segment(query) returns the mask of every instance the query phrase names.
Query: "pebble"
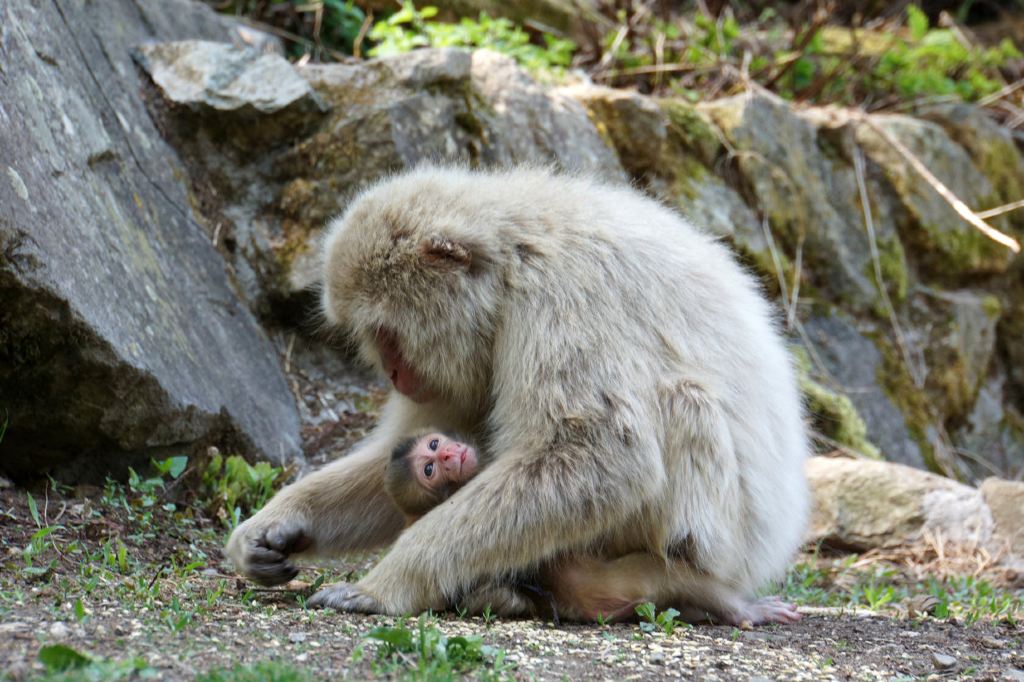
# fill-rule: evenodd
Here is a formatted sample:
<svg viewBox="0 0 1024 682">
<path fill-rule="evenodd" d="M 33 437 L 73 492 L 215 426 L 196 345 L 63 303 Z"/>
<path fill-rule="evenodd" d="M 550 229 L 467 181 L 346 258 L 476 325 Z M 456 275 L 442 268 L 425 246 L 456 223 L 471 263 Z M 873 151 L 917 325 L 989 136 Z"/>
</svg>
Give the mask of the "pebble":
<svg viewBox="0 0 1024 682">
<path fill-rule="evenodd" d="M 300 643 L 305 641 L 307 637 L 306 633 L 302 632 L 291 632 L 288 637 L 289 641 L 293 643 Z"/>
<path fill-rule="evenodd" d="M 1003 672 L 1002 679 L 1007 680 L 1011 682 L 1024 682 L 1024 670 L 1014 669 L 1009 669 Z"/>
<path fill-rule="evenodd" d="M 49 629 L 50 636 L 56 639 L 64 639 L 70 634 L 70 630 L 67 625 L 61 622 L 54 622 Z"/>
<path fill-rule="evenodd" d="M 958 660 L 954 657 L 943 653 L 933 652 L 931 658 L 934 666 L 939 669 L 948 669 L 954 667 Z"/>
<path fill-rule="evenodd" d="M 660 651 L 652 652 L 648 659 L 648 662 L 653 665 L 662 665 L 665 661 L 665 654 Z"/>
</svg>

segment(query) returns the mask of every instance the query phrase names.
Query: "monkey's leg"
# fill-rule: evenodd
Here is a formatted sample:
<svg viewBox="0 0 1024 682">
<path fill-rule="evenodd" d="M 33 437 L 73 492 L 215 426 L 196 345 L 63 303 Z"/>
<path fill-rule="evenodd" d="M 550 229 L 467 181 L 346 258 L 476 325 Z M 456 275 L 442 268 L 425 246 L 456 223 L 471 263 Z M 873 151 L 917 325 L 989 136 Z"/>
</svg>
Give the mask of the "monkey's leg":
<svg viewBox="0 0 1024 682">
<path fill-rule="evenodd" d="M 774 597 L 752 600 L 742 598 L 737 590 L 730 588 L 711 576 L 699 573 L 683 561 L 663 559 L 645 552 L 637 552 L 612 560 L 589 558 L 560 563 L 545 573 L 543 579 L 552 589 L 560 608 L 567 619 L 591 621 L 599 618 L 630 619 L 639 604 L 650 601 L 659 609 L 674 607 L 680 610 L 683 619 L 694 622 L 711 620 L 736 625 L 747 623 L 753 625 L 769 622 L 794 622 L 800 618 L 794 606 Z"/>
<path fill-rule="evenodd" d="M 558 606 L 559 616 L 566 620 L 591 621 L 602 619 L 627 620 L 634 615 L 636 606 L 655 597 L 662 589 L 666 573 L 665 562 L 647 553 L 638 552 L 613 560 L 593 558 L 576 558 L 559 561 L 544 568 L 541 574 L 541 583 L 550 589 Z"/>
<path fill-rule="evenodd" d="M 709 620 L 737 626 L 770 623 L 790 623 L 798 621 L 801 617 L 795 605 L 784 601 L 775 595 L 753 600 L 739 590 L 710 575 L 699 573 L 683 561 L 672 561 L 666 581 L 662 585 L 663 593 L 653 600 L 657 604 L 677 607 L 685 620 L 693 622 Z"/>
<path fill-rule="evenodd" d="M 662 395 L 667 427 L 666 449 L 674 517 L 669 532 L 684 550 L 682 557 L 670 557 L 668 565 L 659 570 L 655 564 L 648 565 L 652 581 L 660 574 L 662 581 L 650 598 L 656 603 L 676 606 L 689 617 L 695 609 L 727 623 L 791 622 L 799 618 L 794 606 L 775 599 L 751 600 L 752 586 L 763 580 L 767 570 L 752 574 L 749 566 L 757 564 L 757 557 L 750 557 L 746 537 L 751 533 L 753 509 L 742 481 L 745 471 L 738 461 L 732 436 L 721 405 L 714 397 L 718 393 L 699 379 L 683 378 L 667 386 Z"/>
</svg>

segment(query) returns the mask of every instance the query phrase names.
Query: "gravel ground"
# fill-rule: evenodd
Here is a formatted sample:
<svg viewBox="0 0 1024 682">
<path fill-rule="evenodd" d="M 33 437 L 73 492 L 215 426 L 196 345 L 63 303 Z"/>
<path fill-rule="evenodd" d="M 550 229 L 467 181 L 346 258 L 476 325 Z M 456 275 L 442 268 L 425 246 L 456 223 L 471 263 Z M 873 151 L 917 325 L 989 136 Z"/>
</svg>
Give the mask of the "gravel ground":
<svg viewBox="0 0 1024 682">
<path fill-rule="evenodd" d="M 635 624 L 604 626 L 558 626 L 532 621 L 497 621 L 487 625 L 481 620 L 442 616 L 437 626 L 448 635 L 477 634 L 491 645 L 505 649 L 516 679 L 644 679 L 675 678 L 709 680 L 947 679 L 951 678 L 1024 680 L 1024 630 L 1018 626 L 981 623 L 968 627 L 951 622 L 898 620 L 867 614 L 843 613 L 808 613 L 799 624 L 742 631 L 717 625 L 680 628 L 671 636 L 641 633 Z M 192 679 L 198 671 L 271 659 L 290 663 L 325 679 L 385 677 L 374 667 L 372 654 L 355 663 L 352 652 L 374 625 L 394 623 L 394 619 L 306 611 L 280 593 L 261 593 L 251 605 L 241 602 L 242 589 L 233 588 L 183 632 L 173 633 L 148 610 L 103 597 L 91 603 L 86 621 L 78 624 L 68 603 L 52 609 L 53 595 L 37 588 L 0 623 L 0 641 L 7 642 L 0 653 L 0 667 L 11 679 L 24 679 L 43 671 L 35 656 L 42 645 L 61 641 L 83 652 L 118 659 L 140 656 L 164 679 Z M 192 588 L 206 581 L 213 587 L 216 577 L 199 575 L 189 579 Z"/>
</svg>

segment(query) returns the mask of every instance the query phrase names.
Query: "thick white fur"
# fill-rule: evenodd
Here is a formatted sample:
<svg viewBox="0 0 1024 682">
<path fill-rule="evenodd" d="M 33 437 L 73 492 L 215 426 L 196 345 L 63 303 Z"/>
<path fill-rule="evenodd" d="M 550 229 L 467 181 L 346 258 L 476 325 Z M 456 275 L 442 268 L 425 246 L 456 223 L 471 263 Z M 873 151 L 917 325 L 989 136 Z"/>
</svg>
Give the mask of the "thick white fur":
<svg viewBox="0 0 1024 682">
<path fill-rule="evenodd" d="M 328 320 L 352 328 L 368 361 L 380 363 L 372 339 L 381 326 L 397 333 L 404 355 L 438 394 L 432 403 L 419 405 L 392 394 L 373 437 L 357 451 L 288 487 L 235 532 L 227 551 L 241 572 L 249 572 L 252 545 L 279 526 L 300 527 L 321 553 L 396 542 L 384 559 L 354 588 L 380 611 L 397 614 L 442 607 L 477 584 L 567 553 L 615 559 L 636 550 L 683 561 L 679 592 L 698 607 L 740 618 L 755 590 L 781 574 L 800 541 L 809 504 L 802 467 L 808 447 L 793 369 L 766 302 L 751 277 L 736 264 L 727 249 L 668 209 L 632 190 L 530 168 L 486 173 L 427 166 L 381 182 L 362 193 L 330 228 L 325 244 L 324 310 Z M 384 461 L 397 440 L 427 425 L 467 435 L 495 457 L 476 478 L 401 534 L 401 518 L 380 487 Z M 424 262 L 422 244 L 438 237 L 462 245 L 472 253 L 469 268 Z"/>
</svg>

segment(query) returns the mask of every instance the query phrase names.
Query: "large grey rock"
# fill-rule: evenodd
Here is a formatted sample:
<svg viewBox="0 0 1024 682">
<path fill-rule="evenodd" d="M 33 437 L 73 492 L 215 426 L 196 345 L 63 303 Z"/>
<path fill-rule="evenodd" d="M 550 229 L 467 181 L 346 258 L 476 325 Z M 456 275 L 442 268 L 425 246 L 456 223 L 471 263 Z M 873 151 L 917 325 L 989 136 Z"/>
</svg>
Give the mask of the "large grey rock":
<svg viewBox="0 0 1024 682">
<path fill-rule="evenodd" d="M 910 310 L 907 343 L 921 353 L 927 374 L 924 386 L 936 411 L 944 421 L 952 417 L 963 417 L 971 408 L 986 376 L 995 350 L 996 328 L 1001 312 L 1000 303 L 995 296 L 967 290 L 943 292 L 921 287 L 913 292 L 908 305 Z"/>
<path fill-rule="evenodd" d="M 826 387 L 850 400 L 867 427 L 866 438 L 879 448 L 886 459 L 917 467 L 926 466 L 921 447 L 912 435 L 912 429 L 906 417 L 890 397 L 890 389 L 881 381 L 886 374 L 882 355 L 874 341 L 859 330 L 853 320 L 837 311 L 829 315 L 811 317 L 803 324 L 807 336 L 800 341 L 809 348 L 809 355 L 822 364 L 810 363 L 811 376 Z M 878 336 L 878 329 L 869 329 L 868 333 Z"/>
<path fill-rule="evenodd" d="M 195 109 L 207 108 L 220 111 L 243 111 L 250 109 L 261 114 L 272 114 L 289 110 L 317 113 L 324 112 L 327 108 L 306 82 L 297 75 L 291 65 L 280 55 L 268 54 L 254 48 L 240 48 L 232 44 L 209 41 L 188 40 L 145 44 L 136 49 L 138 60 L 170 103 Z"/>
<path fill-rule="evenodd" d="M 706 117 L 693 106 L 678 100 L 647 97 L 634 92 L 590 85 L 575 85 L 564 90 L 585 106 L 598 129 L 615 150 L 621 164 L 636 182 L 651 194 L 674 206 L 697 226 L 719 236 L 728 238 L 735 248 L 767 275 L 776 276 L 765 235 L 759 220 L 737 191 L 711 170 L 725 150 Z"/>
<path fill-rule="evenodd" d="M 899 199 L 901 210 L 896 216 L 905 242 L 925 272 L 941 280 L 950 281 L 963 276 L 1004 272 L 1013 260 L 1013 253 L 1005 247 L 989 239 L 962 218 L 911 166 L 905 157 L 885 137 L 869 126 L 862 125 L 857 128 L 857 138 L 870 158 L 881 167 Z M 1000 193 L 963 147 L 957 144 L 939 124 L 905 115 L 874 115 L 874 124 L 907 147 L 943 184 L 968 205 L 978 210 L 1000 204 Z M 1008 216 L 1002 216 L 990 221 L 998 228 L 1008 230 Z"/>
<path fill-rule="evenodd" d="M 1010 130 L 996 122 L 985 109 L 965 103 L 946 103 L 927 106 L 918 115 L 940 125 L 954 142 L 961 146 L 968 154 L 972 163 L 988 180 L 995 191 L 994 195 L 982 198 L 987 204 L 972 207 L 979 210 L 1018 200 L 1024 196 L 1024 155 L 1018 147 Z M 1024 212 L 1015 211 L 1006 214 L 998 222 L 1001 227 L 1015 229 L 1018 235 L 1024 233 Z"/>
<path fill-rule="evenodd" d="M 799 111 L 771 94 L 749 93 L 702 104 L 698 109 L 709 117 L 730 144 L 741 181 L 754 201 L 754 207 L 766 216 L 781 250 L 789 262 L 795 261 L 797 252 L 803 250 L 804 278 L 808 284 L 824 290 L 854 309 L 871 309 L 877 302 L 870 245 L 852 161 L 854 136 L 847 119 L 830 110 Z M 906 265 L 902 245 L 890 219 L 890 195 L 869 172 L 867 194 L 871 203 L 876 243 L 881 255 L 883 278 L 897 300 L 906 287 Z"/>
<path fill-rule="evenodd" d="M 113 0 L 101 3 L 3 3 L 0 12 L 0 300 L 0 403 L 10 416 L 0 468 L 20 475 L 76 459 L 105 460 L 183 450 L 200 443 L 217 442 L 247 454 L 282 461 L 299 455 L 297 412 L 271 345 L 248 310 L 238 300 L 223 263 L 192 215 L 183 171 L 172 150 L 162 142 L 140 98 L 140 84 L 129 50 L 144 41 L 195 38 L 233 40 L 230 26 L 203 4 L 172 0 L 157 4 Z"/>
<path fill-rule="evenodd" d="M 994 473 L 1011 478 L 1024 478 L 1024 419 L 1006 392 L 1006 376 L 1001 368 L 992 374 L 981 387 L 972 407 L 963 424 L 952 436 L 955 449 L 965 469 L 971 472 L 973 478 L 983 478 Z"/>
</svg>

